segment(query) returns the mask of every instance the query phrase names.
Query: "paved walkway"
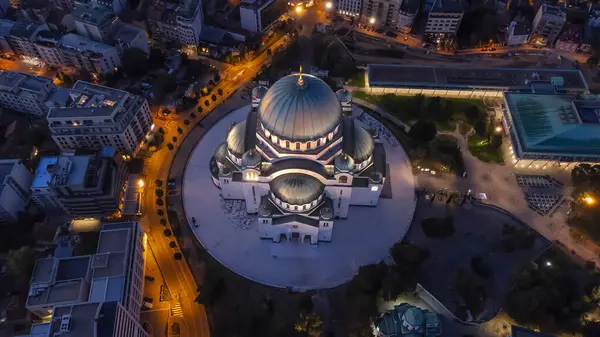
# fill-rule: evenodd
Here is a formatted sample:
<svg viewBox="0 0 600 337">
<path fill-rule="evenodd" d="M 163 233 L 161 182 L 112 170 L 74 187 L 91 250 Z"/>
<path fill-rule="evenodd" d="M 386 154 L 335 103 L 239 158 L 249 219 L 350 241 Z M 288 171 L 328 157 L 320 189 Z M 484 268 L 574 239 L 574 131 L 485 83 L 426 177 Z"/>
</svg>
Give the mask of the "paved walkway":
<svg viewBox="0 0 600 337">
<path fill-rule="evenodd" d="M 530 209 L 522 194 L 522 189 L 517 185 L 515 174 L 553 174 L 548 171 L 541 171 L 521 170 L 509 165 L 486 163 L 481 161 L 472 155 L 468 149 L 467 139 L 456 130 L 452 132 L 439 132 L 441 133 L 450 134 L 457 138 L 468 175 L 464 178 L 455 175 L 445 174 L 435 176 L 420 174 L 416 176 L 418 186 L 433 189 L 442 189 L 446 188 L 463 192 L 470 190 L 474 193 L 486 193 L 488 198 L 485 202 L 496 206 L 510 212 L 533 228 L 549 240 L 556 241 L 585 260 L 593 261 L 600 267 L 600 247 L 589 241 L 584 241 L 571 235 L 570 230 L 566 223 L 566 216 L 564 207 L 559 206 L 558 210 L 551 214 L 543 216 Z M 562 171 L 559 181 L 568 183 L 569 176 Z M 508 141 L 505 137 L 504 141 Z"/>
<path fill-rule="evenodd" d="M 217 145 L 224 141 L 230 124 L 244 120 L 249 110 L 247 106 L 227 114 L 207 131 L 196 146 L 185 169 L 183 187 L 183 201 L 187 218 L 196 217 L 200 226 L 192 229 L 197 238 L 214 258 L 231 270 L 253 281 L 277 287 L 290 287 L 300 290 L 335 287 L 348 281 L 354 276 L 359 266 L 380 261 L 387 256 L 390 247 L 405 236 L 410 226 L 415 205 L 414 192 L 414 181 L 407 156 L 402 147 L 395 143 L 384 142 L 390 167 L 390 176 L 394 199 L 381 199 L 377 207 L 351 207 L 348 218 L 336 220 L 332 242 L 313 246 L 302 243 L 275 243 L 260 239 L 255 218 L 245 230 L 239 221 L 246 218 L 245 211 L 234 214 L 226 212 L 220 196 L 220 190 L 213 185 L 208 166 L 211 157 Z"/>
</svg>

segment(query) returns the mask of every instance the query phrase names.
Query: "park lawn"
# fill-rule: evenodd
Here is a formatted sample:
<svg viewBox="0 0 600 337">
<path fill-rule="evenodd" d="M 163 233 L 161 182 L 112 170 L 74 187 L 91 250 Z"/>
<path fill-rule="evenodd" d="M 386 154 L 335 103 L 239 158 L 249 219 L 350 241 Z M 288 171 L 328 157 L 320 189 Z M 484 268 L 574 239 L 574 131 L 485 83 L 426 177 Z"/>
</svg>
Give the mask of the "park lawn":
<svg viewBox="0 0 600 337">
<path fill-rule="evenodd" d="M 492 148 L 488 141 L 487 137 L 481 137 L 476 134 L 474 134 L 468 137 L 468 147 L 470 152 L 476 157 L 482 161 L 486 162 L 497 163 L 504 163 L 504 159 L 503 154 L 501 147 L 496 149 Z"/>
</svg>

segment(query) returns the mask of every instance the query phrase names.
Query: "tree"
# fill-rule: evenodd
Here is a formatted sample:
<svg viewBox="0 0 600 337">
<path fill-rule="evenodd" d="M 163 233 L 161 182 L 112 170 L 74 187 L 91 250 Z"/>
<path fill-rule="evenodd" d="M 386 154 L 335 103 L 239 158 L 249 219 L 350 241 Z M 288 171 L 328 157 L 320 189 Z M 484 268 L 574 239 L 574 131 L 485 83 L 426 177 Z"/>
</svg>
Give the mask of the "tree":
<svg viewBox="0 0 600 337">
<path fill-rule="evenodd" d="M 295 330 L 299 332 L 304 336 L 315 337 L 320 337 L 323 331 L 323 322 L 321 318 L 318 314 L 314 313 L 310 313 L 306 314 L 302 313 L 301 312 L 299 322 L 295 326 Z"/>
<path fill-rule="evenodd" d="M 476 121 L 474 127 L 476 134 L 481 137 L 484 137 L 486 133 L 486 125 L 484 121 L 480 119 Z"/>
<path fill-rule="evenodd" d="M 220 87 L 217 91 L 218 95 L 221 96 L 223 95 L 223 91 Z"/>
<path fill-rule="evenodd" d="M 209 107 L 210 105 L 210 101 L 209 100 L 205 100 L 204 103 L 206 107 Z"/>
<path fill-rule="evenodd" d="M 217 83 L 221 80 L 219 73 L 215 73 L 214 77 L 213 78 L 214 82 Z"/>
<path fill-rule="evenodd" d="M 201 106 L 198 106 L 197 108 L 197 112 L 200 113 L 202 113 L 203 110 Z"/>
<path fill-rule="evenodd" d="M 164 191 L 161 189 L 156 189 L 155 192 L 156 197 L 160 198 L 164 195 Z"/>
<path fill-rule="evenodd" d="M 178 139 L 176 138 L 178 137 L 174 136 L 173 135 L 172 140 L 175 144 L 176 143 Z"/>
<path fill-rule="evenodd" d="M 164 228 L 163 233 L 166 237 L 171 237 L 172 235 L 172 233 L 170 229 L 165 229 Z"/>
<path fill-rule="evenodd" d="M 211 97 L 211 98 L 213 102 L 217 100 L 217 96 L 213 94 Z"/>
<path fill-rule="evenodd" d="M 35 251 L 32 247 L 28 246 L 24 246 L 20 248 L 15 250 L 11 250 L 8 252 L 7 261 L 8 271 L 15 279 L 17 284 L 22 283 L 26 283 L 30 279 L 34 264 L 35 260 Z"/>
<path fill-rule="evenodd" d="M 128 48 L 125 49 L 121 58 L 121 70 L 130 76 L 135 77 L 140 77 L 144 75 L 147 71 L 149 67 L 149 61 L 148 56 L 145 52 L 138 48 Z"/>
<path fill-rule="evenodd" d="M 190 123 L 190 121 L 186 119 L 183 121 L 184 125 L 188 126 Z"/>
<path fill-rule="evenodd" d="M 433 122 L 425 121 L 418 121 L 411 127 L 408 133 L 408 136 L 415 141 L 420 144 L 425 144 L 429 142 L 434 139 L 437 134 L 437 130 L 436 126 Z"/>
<path fill-rule="evenodd" d="M 158 179 L 157 180 L 156 178 L 155 183 L 158 187 L 161 187 L 162 185 L 162 180 Z"/>
<path fill-rule="evenodd" d="M 158 198 L 156 201 L 156 205 L 161 206 L 165 205 L 164 204 L 164 203 L 162 199 Z"/>
<path fill-rule="evenodd" d="M 469 105 L 466 109 L 464 113 L 466 118 L 469 122 L 469 123 L 473 125 L 476 121 L 480 119 L 481 113 L 479 109 L 476 105 Z"/>
<path fill-rule="evenodd" d="M 491 141 L 491 145 L 494 149 L 498 149 L 501 147 L 502 143 L 502 135 L 498 134 L 494 134 L 492 137 Z"/>
<path fill-rule="evenodd" d="M 166 57 L 163 51 L 159 49 L 155 48 L 151 48 L 150 51 L 149 59 L 148 64 L 149 68 L 154 69 L 160 68 L 164 66 L 166 59 Z"/>
<path fill-rule="evenodd" d="M 177 131 L 179 134 L 183 134 L 183 130 L 180 126 L 179 128 L 178 126 Z"/>
<path fill-rule="evenodd" d="M 169 143 L 168 142 L 167 147 L 169 150 L 173 150 L 174 148 L 173 144 Z"/>
<path fill-rule="evenodd" d="M 195 119 L 196 117 L 197 116 L 193 113 L 190 113 L 190 118 Z"/>
</svg>

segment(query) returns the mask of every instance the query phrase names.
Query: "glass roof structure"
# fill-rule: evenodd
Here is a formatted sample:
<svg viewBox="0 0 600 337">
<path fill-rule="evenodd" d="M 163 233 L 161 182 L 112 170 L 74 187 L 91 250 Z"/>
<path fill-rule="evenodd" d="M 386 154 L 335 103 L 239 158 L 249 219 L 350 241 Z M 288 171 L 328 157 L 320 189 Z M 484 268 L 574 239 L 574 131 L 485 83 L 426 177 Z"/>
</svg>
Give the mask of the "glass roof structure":
<svg viewBox="0 0 600 337">
<path fill-rule="evenodd" d="M 593 157 L 600 157 L 600 97 L 593 95 L 549 95 L 504 93 L 505 101 L 507 108 L 507 117 L 518 142 L 519 152 L 532 153 L 538 153 L 548 155 L 555 154 L 560 156 Z"/>
</svg>

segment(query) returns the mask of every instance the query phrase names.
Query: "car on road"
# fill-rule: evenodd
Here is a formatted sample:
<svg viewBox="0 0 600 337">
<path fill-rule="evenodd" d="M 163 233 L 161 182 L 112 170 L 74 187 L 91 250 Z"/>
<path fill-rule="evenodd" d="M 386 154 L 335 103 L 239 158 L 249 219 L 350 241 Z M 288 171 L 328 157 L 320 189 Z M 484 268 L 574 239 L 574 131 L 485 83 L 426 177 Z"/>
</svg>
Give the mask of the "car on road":
<svg viewBox="0 0 600 337">
<path fill-rule="evenodd" d="M 153 304 L 148 302 L 144 301 L 142 305 L 142 309 L 143 309 L 147 310 L 152 308 L 153 306 Z"/>
<path fill-rule="evenodd" d="M 154 302 L 153 301 L 153 298 L 149 297 L 143 297 L 143 301 L 150 303 Z"/>
<path fill-rule="evenodd" d="M 384 34 L 385 31 L 382 29 L 375 29 L 375 32 L 379 34 Z"/>
<path fill-rule="evenodd" d="M 144 277 L 146 281 L 154 281 L 155 279 L 153 276 L 147 275 Z"/>
<path fill-rule="evenodd" d="M 167 183 L 167 189 L 172 189 L 176 187 L 176 180 L 174 179 L 169 179 Z"/>
</svg>

